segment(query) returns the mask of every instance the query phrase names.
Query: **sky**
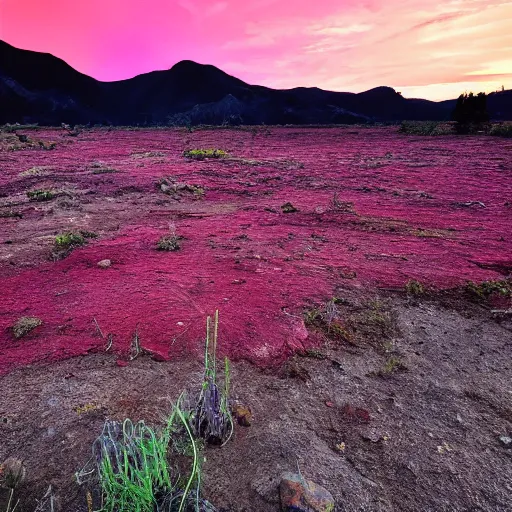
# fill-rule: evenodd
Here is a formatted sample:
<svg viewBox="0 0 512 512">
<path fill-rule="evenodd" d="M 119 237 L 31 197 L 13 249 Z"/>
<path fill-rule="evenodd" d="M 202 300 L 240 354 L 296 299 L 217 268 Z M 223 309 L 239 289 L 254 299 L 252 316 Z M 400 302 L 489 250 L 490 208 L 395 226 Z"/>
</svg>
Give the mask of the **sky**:
<svg viewBox="0 0 512 512">
<path fill-rule="evenodd" d="M 145 0 L 0 0 L 0 38 L 18 48 L 52 53 L 80 71 L 103 81 L 119 80 L 158 69 L 168 69 L 183 58 L 214 65 L 246 82 L 277 88 L 314 86 L 330 90 L 360 92 L 381 85 L 391 86 L 407 97 L 420 97 L 436 100 L 452 98 L 466 91 L 492 91 L 512 87 L 512 1 L 488 0 Z"/>
</svg>

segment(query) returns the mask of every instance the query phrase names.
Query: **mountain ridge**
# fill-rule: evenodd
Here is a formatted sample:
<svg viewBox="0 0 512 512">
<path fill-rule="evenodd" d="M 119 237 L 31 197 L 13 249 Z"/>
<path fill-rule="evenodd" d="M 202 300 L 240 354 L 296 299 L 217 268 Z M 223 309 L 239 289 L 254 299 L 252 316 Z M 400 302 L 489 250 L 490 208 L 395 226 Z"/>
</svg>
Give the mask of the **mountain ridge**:
<svg viewBox="0 0 512 512">
<path fill-rule="evenodd" d="M 411 120 L 448 120 L 456 100 L 437 102 L 416 98 L 405 98 L 389 86 L 380 86 L 359 93 L 327 91 L 316 87 L 298 87 L 290 89 L 274 89 L 258 85 L 251 85 L 209 64 L 200 64 L 190 60 L 180 61 L 167 70 L 158 70 L 113 82 L 102 82 L 78 71 L 61 59 L 50 54 L 19 49 L 0 40 L 0 123 L 29 122 L 52 125 L 61 123 L 82 124 L 227 124 L 323 124 Z M 489 111 L 494 119 L 512 119 L 512 90 L 489 95 Z"/>
</svg>

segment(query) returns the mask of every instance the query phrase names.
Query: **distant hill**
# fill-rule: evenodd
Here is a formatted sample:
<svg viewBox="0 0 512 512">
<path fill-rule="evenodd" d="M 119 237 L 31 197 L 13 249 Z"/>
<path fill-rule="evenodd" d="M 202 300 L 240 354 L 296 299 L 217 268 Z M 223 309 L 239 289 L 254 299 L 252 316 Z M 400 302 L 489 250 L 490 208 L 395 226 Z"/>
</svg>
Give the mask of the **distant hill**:
<svg viewBox="0 0 512 512">
<path fill-rule="evenodd" d="M 100 82 L 77 71 L 60 59 L 48 54 L 18 49 L 0 40 L 0 124 L 19 122 L 35 122 L 45 125 L 65 123 L 76 124 L 197 124 L 320 124 L 410 120 L 448 120 L 456 100 L 437 102 L 419 99 L 405 99 L 391 87 L 378 87 L 358 94 L 301 87 L 287 90 L 279 90 L 248 84 L 210 65 L 203 65 L 190 61 L 181 61 L 168 70 L 152 72 L 117 82 Z M 490 94 L 488 104 L 492 119 L 512 119 L 512 91 Z"/>
</svg>

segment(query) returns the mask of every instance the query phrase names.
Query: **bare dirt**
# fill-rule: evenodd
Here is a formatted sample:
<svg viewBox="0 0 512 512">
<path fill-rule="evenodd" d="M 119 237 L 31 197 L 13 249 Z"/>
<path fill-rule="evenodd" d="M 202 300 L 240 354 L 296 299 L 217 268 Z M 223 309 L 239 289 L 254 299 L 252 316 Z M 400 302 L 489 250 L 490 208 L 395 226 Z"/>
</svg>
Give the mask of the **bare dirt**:
<svg viewBox="0 0 512 512">
<path fill-rule="evenodd" d="M 512 435 L 512 344 L 509 297 L 480 298 L 465 289 L 466 281 L 504 280 L 511 274 L 512 166 L 510 141 L 480 137 L 410 137 L 397 135 L 396 129 L 319 129 L 273 128 L 262 130 L 201 130 L 193 133 L 177 130 L 89 130 L 71 138 L 62 130 L 26 131 L 30 139 L 56 143 L 54 150 L 31 144 L 11 152 L 12 140 L 4 137 L 0 158 L 0 276 L 3 282 L 0 309 L 0 460 L 12 455 L 25 459 L 28 473 L 19 510 L 30 511 L 51 482 L 64 512 L 87 510 L 82 490 L 73 481 L 73 475 L 89 457 L 91 445 L 106 418 L 130 418 L 160 423 L 181 391 L 198 387 L 201 377 L 200 353 L 206 314 L 220 309 L 222 352 L 233 359 L 233 397 L 250 406 L 255 416 L 251 427 L 237 427 L 234 440 L 224 447 L 206 449 L 204 496 L 226 511 L 278 511 L 277 483 L 281 472 L 297 469 L 332 492 L 339 511 L 510 511 L 512 452 L 499 438 Z M 60 260 L 53 256 L 55 235 L 70 230 L 88 230 L 100 235 Z M 224 148 L 232 156 L 225 161 L 186 162 L 181 152 L 194 147 Z M 205 187 L 204 197 L 185 191 L 175 196 L 164 194 L 155 184 L 169 175 L 179 182 Z M 337 297 L 335 333 L 303 314 L 321 309 L 331 297 Z M 39 317 L 44 323 L 16 341 L 10 329 L 21 316 Z M 157 239 L 172 232 L 183 237 L 178 252 L 156 251 Z M 29 201 L 27 190 L 53 189 L 57 196 L 47 201 Z M 145 354 L 129 362 L 130 345 L 137 328 Z M 403 291 L 410 278 L 422 283 L 427 292 L 413 297 Z M 104 334 L 114 335 L 110 354 L 93 322 L 95 317 Z M 281 206 L 289 202 L 299 211 L 283 213 Z M 96 264 L 108 257 L 113 266 L 103 269 Z"/>
</svg>

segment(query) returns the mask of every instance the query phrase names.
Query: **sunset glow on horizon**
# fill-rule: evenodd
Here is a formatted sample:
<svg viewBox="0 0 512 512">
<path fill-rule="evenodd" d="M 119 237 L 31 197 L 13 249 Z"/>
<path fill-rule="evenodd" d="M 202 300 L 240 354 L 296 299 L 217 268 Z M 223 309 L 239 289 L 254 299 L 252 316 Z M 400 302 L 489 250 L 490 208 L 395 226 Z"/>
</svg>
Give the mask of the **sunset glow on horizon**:
<svg viewBox="0 0 512 512">
<path fill-rule="evenodd" d="M 512 88 L 512 1 L 488 0 L 364 0 L 244 0 L 148 0 L 144 2 L 123 0 L 93 0 L 77 3 L 66 0 L 0 0 L 0 39 L 18 48 L 51 53 L 81 72 L 103 81 L 126 79 L 142 73 L 169 68 L 184 58 L 213 65 L 249 83 L 278 88 L 314 86 L 329 90 L 359 92 L 382 85 L 393 87 L 407 97 L 420 97 L 436 100 L 453 98 L 465 91 L 490 91 Z"/>
</svg>

